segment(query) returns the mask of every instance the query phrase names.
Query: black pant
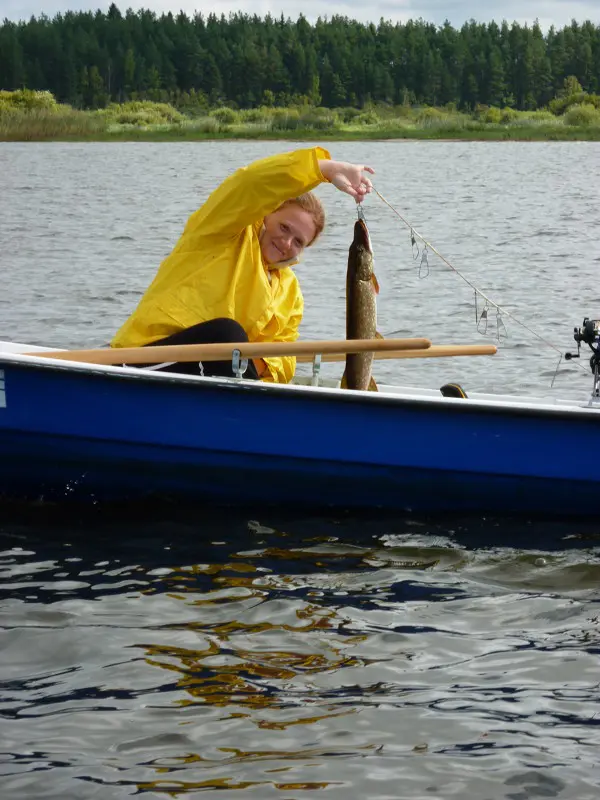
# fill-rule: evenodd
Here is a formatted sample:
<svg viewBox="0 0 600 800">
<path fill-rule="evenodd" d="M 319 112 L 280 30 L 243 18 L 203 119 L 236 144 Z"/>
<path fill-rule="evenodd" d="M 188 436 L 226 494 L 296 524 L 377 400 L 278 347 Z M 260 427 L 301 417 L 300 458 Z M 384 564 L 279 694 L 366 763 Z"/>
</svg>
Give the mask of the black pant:
<svg viewBox="0 0 600 800">
<path fill-rule="evenodd" d="M 147 346 L 241 342 L 248 342 L 248 337 L 242 326 L 234 320 L 227 318 L 217 318 L 189 327 L 162 339 L 152 342 Z M 229 377 L 233 377 L 232 362 L 228 361 L 180 362 L 143 366 L 155 370 L 181 374 Z M 247 368 L 243 377 L 249 379 L 260 379 L 253 361 L 249 359 Z"/>
</svg>

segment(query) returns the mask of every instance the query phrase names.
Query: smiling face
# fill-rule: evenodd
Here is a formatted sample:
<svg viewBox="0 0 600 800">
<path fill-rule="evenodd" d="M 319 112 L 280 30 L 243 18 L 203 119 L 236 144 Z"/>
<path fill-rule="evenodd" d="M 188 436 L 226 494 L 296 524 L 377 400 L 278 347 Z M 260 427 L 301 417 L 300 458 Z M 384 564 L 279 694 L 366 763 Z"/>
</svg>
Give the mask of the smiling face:
<svg viewBox="0 0 600 800">
<path fill-rule="evenodd" d="M 266 264 L 271 265 L 297 258 L 306 246 L 310 245 L 317 235 L 317 227 L 311 214 L 295 204 L 289 203 L 264 218 L 264 231 L 261 238 L 261 250 L 263 258 Z"/>
</svg>

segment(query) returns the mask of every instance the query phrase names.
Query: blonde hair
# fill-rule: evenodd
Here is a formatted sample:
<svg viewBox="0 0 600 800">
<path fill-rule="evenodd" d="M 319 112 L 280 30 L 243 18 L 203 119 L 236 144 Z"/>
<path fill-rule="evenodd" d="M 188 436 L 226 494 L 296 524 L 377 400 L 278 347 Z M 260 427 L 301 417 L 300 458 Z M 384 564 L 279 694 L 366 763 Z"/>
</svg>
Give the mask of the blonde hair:
<svg viewBox="0 0 600 800">
<path fill-rule="evenodd" d="M 296 205 L 308 213 L 312 218 L 316 228 L 315 236 L 307 246 L 312 245 L 323 231 L 325 224 L 325 212 L 322 204 L 318 197 L 313 192 L 308 192 L 285 201 L 279 208 L 283 208 L 290 205 Z"/>
</svg>

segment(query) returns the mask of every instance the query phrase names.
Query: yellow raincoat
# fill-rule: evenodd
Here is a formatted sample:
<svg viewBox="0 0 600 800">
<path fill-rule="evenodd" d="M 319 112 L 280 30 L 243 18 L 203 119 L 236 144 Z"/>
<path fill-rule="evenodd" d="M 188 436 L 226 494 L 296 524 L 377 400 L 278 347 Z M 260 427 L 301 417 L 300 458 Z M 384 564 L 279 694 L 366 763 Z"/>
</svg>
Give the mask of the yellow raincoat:
<svg viewBox="0 0 600 800">
<path fill-rule="evenodd" d="M 142 346 L 199 323 L 215 318 L 228 317 L 241 324 L 251 342 L 274 341 L 296 341 L 303 312 L 303 299 L 296 276 L 289 266 L 267 270 L 262 258 L 259 238 L 265 216 L 274 211 L 286 200 L 311 190 L 325 180 L 318 167 L 318 159 L 331 158 L 326 150 L 316 147 L 261 159 L 233 173 L 212 193 L 202 207 L 190 217 L 175 248 L 160 266 L 157 274 L 135 310 L 110 343 L 112 347 Z M 265 358 L 268 369 L 262 379 L 285 384 L 294 376 L 295 358 Z"/>
</svg>

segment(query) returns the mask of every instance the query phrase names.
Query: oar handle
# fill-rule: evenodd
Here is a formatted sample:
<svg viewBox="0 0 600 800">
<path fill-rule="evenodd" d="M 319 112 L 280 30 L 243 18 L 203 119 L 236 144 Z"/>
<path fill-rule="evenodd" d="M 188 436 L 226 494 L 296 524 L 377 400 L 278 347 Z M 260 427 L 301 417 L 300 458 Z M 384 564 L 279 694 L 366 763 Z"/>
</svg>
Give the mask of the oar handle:
<svg viewBox="0 0 600 800">
<path fill-rule="evenodd" d="M 431 346 L 431 340 L 424 338 L 408 338 L 404 339 L 370 339 L 281 342 L 200 344 L 148 346 L 144 347 L 52 351 L 24 353 L 24 355 L 107 365 L 203 361 L 222 361 L 231 360 L 234 350 L 238 350 L 242 358 L 261 358 L 291 356 L 308 356 L 310 361 L 317 355 L 345 354 L 350 353 L 419 350 L 425 350 Z"/>
<path fill-rule="evenodd" d="M 427 358 L 462 356 L 471 356 L 494 355 L 497 351 L 496 345 L 432 345 L 431 347 L 421 350 L 417 349 L 411 350 L 379 351 L 374 353 L 374 358 L 379 360 L 386 359 Z M 338 354 L 328 354 L 323 356 L 322 362 L 341 362 L 345 360 L 345 356 Z M 313 358 L 309 356 L 301 356 L 297 358 L 298 362 L 312 362 Z"/>
</svg>

